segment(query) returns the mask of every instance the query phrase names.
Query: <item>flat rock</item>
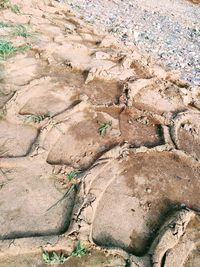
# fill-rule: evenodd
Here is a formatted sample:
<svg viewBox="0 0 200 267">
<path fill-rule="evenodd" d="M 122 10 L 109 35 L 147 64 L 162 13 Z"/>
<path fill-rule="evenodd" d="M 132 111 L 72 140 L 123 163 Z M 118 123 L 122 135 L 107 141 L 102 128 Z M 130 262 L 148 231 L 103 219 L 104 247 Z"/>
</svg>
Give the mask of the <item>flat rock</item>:
<svg viewBox="0 0 200 267">
<path fill-rule="evenodd" d="M 36 129 L 35 128 L 28 125 L 20 125 L 9 123 L 9 122 L 5 120 L 1 120 L 0 123 L 0 157 L 15 157 L 24 156 L 28 153 L 38 134 Z"/>
<path fill-rule="evenodd" d="M 182 153 L 162 151 L 164 152 L 150 151 L 146 153 L 131 153 L 128 157 L 123 160 L 112 163 L 97 174 L 92 174 L 95 178 L 90 190 L 90 194 L 95 194 L 97 199 L 92 231 L 93 240 L 98 244 L 105 246 L 117 246 L 139 255 L 144 254 L 167 212 L 182 204 L 192 208 L 200 208 L 200 203 L 198 193 L 200 189 L 198 185 L 200 174 L 200 167 L 195 161 L 193 162 Z"/>
<path fill-rule="evenodd" d="M 119 142 L 120 134 L 118 120 L 117 120 L 104 111 L 105 112 L 98 112 L 94 110 L 87 109 L 77 113 L 70 117 L 64 125 L 65 128 L 64 133 L 60 132 L 60 137 L 55 138 L 55 143 L 53 144 L 48 156 L 47 161 L 52 164 L 66 164 L 74 167 L 75 168 L 86 169 L 94 163 L 96 159 L 100 157 L 104 152 L 108 150 L 114 146 Z M 55 131 L 59 132 L 59 128 L 63 128 L 62 123 L 57 125 L 57 129 L 54 127 L 47 137 L 47 139 L 44 144 L 47 148 L 50 141 L 51 143 Z M 101 134 L 97 131 L 102 124 L 111 122 L 113 124 L 109 126 L 104 135 L 99 135 Z"/>
<path fill-rule="evenodd" d="M 123 141 L 128 141 L 131 145 L 135 147 L 144 146 L 150 147 L 161 144 L 163 143 L 163 139 L 162 128 L 158 120 L 132 107 L 124 110 L 120 115 L 119 121 L 120 125 L 121 137 Z"/>
<path fill-rule="evenodd" d="M 165 80 L 152 78 L 153 79 L 141 79 L 137 81 L 128 84 L 129 96 L 128 94 L 130 104 L 139 109 L 150 111 L 158 114 L 162 114 L 165 112 L 174 112 L 181 111 L 185 109 L 185 105 L 181 96 L 181 92 L 179 87 L 174 84 L 170 82 Z"/>
<path fill-rule="evenodd" d="M 152 252 L 152 259 L 153 267 L 172 267 L 182 267 L 199 266 L 200 262 L 200 258 L 198 253 L 200 245 L 199 242 L 200 236 L 199 232 L 200 228 L 200 219 L 199 214 L 192 211 L 188 209 L 183 209 L 171 215 L 163 225 L 159 231 L 157 236 L 152 245 L 150 252 L 150 255 Z"/>
<path fill-rule="evenodd" d="M 0 198 L 1 217 L 0 218 L 0 239 L 35 236 L 54 234 L 59 234 L 67 229 L 70 222 L 70 217 L 73 206 L 73 199 L 74 195 L 73 193 L 53 208 L 49 210 L 48 209 L 63 197 L 64 191 L 55 184 L 56 178 L 52 172 L 52 167 L 40 159 L 35 159 L 34 160 L 21 158 L 19 159 L 6 159 L 0 161 L 0 165 L 1 169 L 0 176 L 1 185 L 0 190 L 1 191 Z"/>
<path fill-rule="evenodd" d="M 65 101 L 62 100 L 56 97 L 50 95 L 46 95 L 48 96 L 34 97 L 27 101 L 27 102 L 24 106 L 20 111 L 20 114 L 25 115 L 30 114 L 39 115 L 43 115 L 50 114 L 54 115 L 63 111 L 68 107 Z"/>
<path fill-rule="evenodd" d="M 4 82 L 8 84 L 12 84 L 14 86 L 21 86 L 26 84 L 32 80 L 36 78 L 41 76 L 41 71 L 40 73 L 43 64 L 44 64 L 45 67 L 45 63 L 38 62 L 34 57 L 29 56 L 21 54 L 14 56 L 14 58 L 7 59 L 6 64 L 4 78 Z"/>
<path fill-rule="evenodd" d="M 11 99 L 14 94 L 13 88 L 11 86 L 7 85 L 2 81 L 1 83 L 0 81 L 0 109 L 2 109 L 7 102 Z M 3 68 L 2 70 L 0 65 L 0 74 L 2 71 L 2 73 L 4 72 Z M 0 78 L 1 80 L 1 75 Z"/>
<path fill-rule="evenodd" d="M 48 114 L 55 115 L 64 111 L 71 106 L 73 106 L 78 100 L 75 92 L 73 87 L 65 85 L 62 81 L 57 81 L 52 77 L 47 76 L 39 79 L 36 79 L 28 84 L 28 85 L 23 87 L 18 94 L 15 103 L 16 107 L 14 112 L 18 111 L 22 115 L 32 114 L 37 115 L 44 115 Z"/>
<path fill-rule="evenodd" d="M 197 159 L 200 159 L 200 112 L 185 112 L 178 114 L 174 121 L 174 126 L 171 131 L 174 141 L 178 148 L 186 152 L 192 156 Z"/>
<path fill-rule="evenodd" d="M 119 102 L 119 99 L 122 92 L 122 85 L 114 80 L 109 81 L 98 79 L 96 79 L 91 81 L 87 84 L 85 83 L 86 77 L 85 73 L 83 73 L 79 71 L 71 71 L 70 69 L 56 68 L 55 67 L 47 74 L 49 74 L 53 77 L 55 77 L 59 80 L 65 83 L 65 85 L 74 90 L 76 94 L 78 99 L 80 99 L 83 95 L 87 96 L 90 100 L 92 104 L 97 105 L 109 105 L 114 103 L 115 104 Z M 65 62 L 66 66 L 67 65 L 71 63 Z"/>
</svg>

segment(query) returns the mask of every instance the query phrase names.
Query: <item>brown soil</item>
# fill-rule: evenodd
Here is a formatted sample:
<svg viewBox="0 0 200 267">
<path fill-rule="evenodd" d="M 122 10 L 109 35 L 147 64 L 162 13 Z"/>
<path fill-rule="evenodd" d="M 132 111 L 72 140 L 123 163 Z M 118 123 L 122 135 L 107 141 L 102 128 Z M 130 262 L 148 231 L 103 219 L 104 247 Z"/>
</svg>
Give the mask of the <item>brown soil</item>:
<svg viewBox="0 0 200 267">
<path fill-rule="evenodd" d="M 199 228 L 200 158 L 200 88 L 194 87 L 182 80 L 173 72 L 168 72 L 164 70 L 148 57 L 141 55 L 133 44 L 125 47 L 112 37 L 91 27 L 75 16 L 67 6 L 54 1 L 32 1 L 20 0 L 16 2 L 22 12 L 15 14 L 8 7 L 0 10 L 0 20 L 8 25 L 1 28 L 2 40 L 12 42 L 14 46 L 31 45 L 23 54 L 19 51 L 0 58 L 0 215 L 0 266 L 44 266 L 41 257 L 41 247 L 49 251 L 65 251 L 67 255 L 73 250 L 74 240 L 80 240 L 89 246 L 91 252 L 82 258 L 71 258 L 62 266 L 128 266 L 179 267 L 198 267 L 200 259 L 198 253 L 200 246 Z M 12 30 L 18 24 L 26 26 L 29 35 L 13 37 Z M 74 170 L 79 172 L 70 178 L 69 173 Z M 69 250 L 64 246 L 69 243 Z"/>
</svg>

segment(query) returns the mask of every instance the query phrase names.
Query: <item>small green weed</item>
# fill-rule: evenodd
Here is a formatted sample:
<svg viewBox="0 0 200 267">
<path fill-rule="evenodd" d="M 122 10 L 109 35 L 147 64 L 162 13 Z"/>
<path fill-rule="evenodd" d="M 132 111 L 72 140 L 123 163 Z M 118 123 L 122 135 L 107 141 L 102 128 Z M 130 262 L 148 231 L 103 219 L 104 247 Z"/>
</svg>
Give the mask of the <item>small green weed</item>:
<svg viewBox="0 0 200 267">
<path fill-rule="evenodd" d="M 42 255 L 42 257 L 44 261 L 47 265 L 51 265 L 51 266 L 55 264 L 63 264 L 67 259 L 67 258 L 62 252 L 60 255 L 55 252 L 50 252 L 52 253 L 45 251 L 44 251 Z"/>
<path fill-rule="evenodd" d="M 25 123 L 33 123 L 31 122 L 35 123 L 39 123 L 47 118 L 50 118 L 48 119 L 52 118 L 52 115 L 49 113 L 41 115 L 30 115 L 25 118 Z"/>
<path fill-rule="evenodd" d="M 13 6 L 10 1 L 11 0 L 0 0 L 0 9 L 3 9 L 10 8 L 11 11 L 17 14 L 21 13 L 20 12 L 20 9 L 18 5 L 14 4 Z"/>
<path fill-rule="evenodd" d="M 21 36 L 25 38 L 35 35 L 32 33 L 28 32 L 27 27 L 23 25 L 20 24 L 16 25 L 7 23 L 0 21 L 0 28 L 12 28 L 12 35 L 17 36 Z"/>
<path fill-rule="evenodd" d="M 80 179 L 74 179 L 79 177 L 76 176 L 82 172 L 79 170 L 74 170 L 67 174 L 67 178 L 69 182 L 69 188 L 65 194 L 55 203 L 50 207 L 46 210 L 48 211 L 55 207 L 56 206 L 68 196 L 75 190 L 77 190 L 77 185 L 81 183 Z"/>
<path fill-rule="evenodd" d="M 110 122 L 102 123 L 98 129 L 98 133 L 102 136 L 104 136 L 109 128 L 112 126 L 112 121 L 108 121 Z"/>
<path fill-rule="evenodd" d="M 70 3 L 71 7 L 78 11 L 79 11 L 81 10 L 81 6 L 80 5 L 71 3 L 71 5 Z"/>
<path fill-rule="evenodd" d="M 20 36 L 26 38 L 31 36 L 32 35 L 28 32 L 26 27 L 22 25 L 18 25 L 14 27 L 13 30 L 13 35 L 18 36 Z"/>
<path fill-rule="evenodd" d="M 68 181 L 72 181 L 72 179 L 76 178 L 81 171 L 79 170 L 73 170 L 75 171 L 71 171 L 71 172 L 67 174 L 67 177 Z"/>
<path fill-rule="evenodd" d="M 10 4 L 10 8 L 13 13 L 18 14 L 20 13 L 20 9 L 18 5 L 15 4 L 13 5 Z"/>
<path fill-rule="evenodd" d="M 57 254 L 54 250 L 53 252 L 43 251 L 42 256 L 44 262 L 48 265 L 52 265 L 57 264 L 61 265 L 62 264 L 72 257 L 81 257 L 87 254 L 88 252 L 88 250 L 83 244 L 82 245 L 80 240 L 78 240 L 76 246 L 74 250 L 69 256 L 65 256 L 63 253 L 59 254 Z"/>
<path fill-rule="evenodd" d="M 81 6 L 76 4 L 76 5 L 73 6 L 74 9 L 78 11 L 82 10 L 81 9 Z"/>
<path fill-rule="evenodd" d="M 4 40 L 0 40 L 0 58 L 1 58 L 5 59 L 6 57 L 11 55 L 11 54 L 15 53 L 16 49 L 11 42 L 9 42 Z"/>
<path fill-rule="evenodd" d="M 78 240 L 74 251 L 72 252 L 70 256 L 79 257 L 86 255 L 88 251 L 86 247 L 82 244 L 81 245 L 81 241 L 79 240 Z"/>
<path fill-rule="evenodd" d="M 0 28 L 7 28 L 12 27 L 12 24 L 10 24 L 0 21 Z"/>
<path fill-rule="evenodd" d="M 13 43 L 5 40 L 0 40 L 0 59 L 6 60 L 4 59 L 6 59 L 10 56 L 16 53 L 20 52 L 24 52 L 32 47 L 29 45 L 24 45 L 16 47 L 12 44 Z"/>
</svg>

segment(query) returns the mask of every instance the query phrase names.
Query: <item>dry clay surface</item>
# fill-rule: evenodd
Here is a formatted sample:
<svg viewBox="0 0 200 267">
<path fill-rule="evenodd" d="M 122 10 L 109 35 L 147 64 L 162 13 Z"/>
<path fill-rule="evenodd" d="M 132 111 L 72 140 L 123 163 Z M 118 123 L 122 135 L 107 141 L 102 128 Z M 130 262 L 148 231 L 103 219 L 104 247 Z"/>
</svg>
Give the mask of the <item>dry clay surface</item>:
<svg viewBox="0 0 200 267">
<path fill-rule="evenodd" d="M 88 246 L 90 252 L 81 258 L 71 257 L 62 266 L 85 267 L 103 266 L 160 267 L 200 267 L 200 219 L 199 215 L 200 203 L 200 88 L 192 86 L 178 77 L 175 72 L 167 72 L 157 65 L 149 58 L 140 54 L 134 46 L 125 47 L 110 36 L 103 32 L 99 32 L 76 17 L 68 7 L 55 1 L 15 1 L 21 12 L 13 13 L 9 7 L 0 9 L 0 40 L 7 41 L 16 48 L 14 52 L 0 55 L 0 246 L 0 267 L 46 266 L 41 257 L 42 250 L 63 252 L 67 256 L 73 250 L 76 240 L 80 240 Z M 26 34 L 12 33 L 17 26 L 26 28 Z"/>
</svg>

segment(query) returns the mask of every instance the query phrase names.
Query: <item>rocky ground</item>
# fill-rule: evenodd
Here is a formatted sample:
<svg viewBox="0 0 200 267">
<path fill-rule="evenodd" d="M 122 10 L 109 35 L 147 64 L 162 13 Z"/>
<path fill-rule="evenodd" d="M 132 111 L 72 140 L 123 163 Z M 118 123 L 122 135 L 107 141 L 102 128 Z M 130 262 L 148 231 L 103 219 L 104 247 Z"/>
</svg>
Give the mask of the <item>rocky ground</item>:
<svg viewBox="0 0 200 267">
<path fill-rule="evenodd" d="M 77 17 L 67 5 L 63 5 L 55 1 L 41 1 L 17 0 L 13 3 L 0 2 L 0 113 L 0 267 L 30 267 L 61 264 L 67 267 L 173 267 L 198 267 L 200 263 L 199 251 L 200 247 L 200 201 L 199 197 L 200 189 L 199 181 L 200 177 L 200 88 L 181 79 L 176 72 L 165 70 L 149 57 L 140 53 L 135 45 L 130 43 L 125 46 L 111 35 L 97 29 Z"/>
<path fill-rule="evenodd" d="M 105 29 L 120 39 L 125 43 L 133 41 L 142 53 L 146 52 L 162 64 L 168 69 L 176 69 L 181 71 L 182 77 L 196 85 L 200 85 L 200 6 L 196 5 L 184 0 L 167 0 L 163 1 L 153 0 L 131 0 L 127 1 L 121 0 L 103 0 L 99 1 L 85 0 L 62 0 L 72 6 L 73 10 L 84 17 L 89 22 L 96 25 L 96 27 Z"/>
</svg>

